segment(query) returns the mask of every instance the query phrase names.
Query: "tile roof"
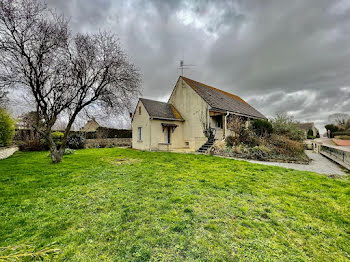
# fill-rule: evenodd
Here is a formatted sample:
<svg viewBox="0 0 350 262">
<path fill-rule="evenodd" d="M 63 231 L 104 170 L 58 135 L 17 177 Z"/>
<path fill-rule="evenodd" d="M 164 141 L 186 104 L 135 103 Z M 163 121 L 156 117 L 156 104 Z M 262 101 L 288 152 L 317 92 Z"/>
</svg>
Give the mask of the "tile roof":
<svg viewBox="0 0 350 262">
<path fill-rule="evenodd" d="M 151 100 L 142 98 L 140 98 L 140 100 L 143 104 L 147 111 L 150 116 L 150 117 L 159 119 L 183 121 L 182 117 L 176 108 L 172 105 L 168 103 Z"/>
<path fill-rule="evenodd" d="M 185 77 L 181 77 L 185 82 L 214 109 L 222 110 L 240 114 L 251 117 L 256 118 L 266 118 L 266 117 L 238 96 L 229 93 L 207 85 Z"/>
</svg>

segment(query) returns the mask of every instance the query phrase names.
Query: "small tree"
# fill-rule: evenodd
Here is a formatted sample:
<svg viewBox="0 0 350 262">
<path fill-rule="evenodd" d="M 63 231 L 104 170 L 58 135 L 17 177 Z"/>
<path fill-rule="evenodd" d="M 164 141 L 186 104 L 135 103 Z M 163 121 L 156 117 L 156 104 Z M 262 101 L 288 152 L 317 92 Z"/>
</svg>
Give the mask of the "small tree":
<svg viewBox="0 0 350 262">
<path fill-rule="evenodd" d="M 330 130 L 331 136 L 332 137 L 333 137 L 333 133 L 339 131 L 339 127 L 333 124 L 329 124 L 325 125 L 325 128 L 327 131 Z"/>
<path fill-rule="evenodd" d="M 233 136 L 229 139 L 233 142 L 233 144 L 237 145 L 241 143 L 241 141 L 245 141 L 245 140 L 248 135 L 248 130 L 246 126 L 246 122 L 240 117 L 235 115 L 230 115 L 228 118 L 227 128 L 231 131 L 233 132 Z"/>
<path fill-rule="evenodd" d="M 113 34 L 99 33 L 94 35 L 82 34 L 72 35 L 69 30 L 67 21 L 61 16 L 54 13 L 38 0 L 0 0 L 0 83 L 6 87 L 19 86 L 28 89 L 34 99 L 37 114 L 42 116 L 43 122 L 41 126 L 35 125 L 36 130 L 45 138 L 50 149 L 52 161 L 56 163 L 61 161 L 67 142 L 69 132 L 78 114 L 88 107 L 93 106 L 98 110 L 117 110 L 121 112 L 129 108 L 133 99 L 139 94 L 140 77 L 138 72 L 121 49 L 118 40 Z M 66 116 L 67 123 L 61 145 L 57 147 L 51 133 L 53 127 L 60 116 Z"/>
<path fill-rule="evenodd" d="M 346 130 L 347 126 L 346 126 L 348 121 L 350 121 L 350 115 L 345 113 L 335 113 L 330 115 L 329 114 L 328 121 L 330 123 L 332 123 L 339 127 L 339 129 L 344 130 Z"/>
<path fill-rule="evenodd" d="M 268 120 L 262 119 L 256 119 L 251 122 L 251 126 L 254 132 L 259 136 L 267 136 L 272 133 L 273 127 L 272 129 L 272 125 Z"/>
<path fill-rule="evenodd" d="M 9 145 L 11 143 L 15 133 L 15 122 L 8 113 L 7 113 L 5 109 L 0 109 L 0 145 L 5 146 Z"/>
<path fill-rule="evenodd" d="M 296 121 L 294 121 L 293 117 L 283 113 L 281 114 L 276 114 L 276 117 L 271 120 L 273 131 L 275 134 L 282 135 L 286 136 L 292 140 L 298 141 L 302 141 L 305 137 L 305 132 L 301 129 Z"/>
</svg>

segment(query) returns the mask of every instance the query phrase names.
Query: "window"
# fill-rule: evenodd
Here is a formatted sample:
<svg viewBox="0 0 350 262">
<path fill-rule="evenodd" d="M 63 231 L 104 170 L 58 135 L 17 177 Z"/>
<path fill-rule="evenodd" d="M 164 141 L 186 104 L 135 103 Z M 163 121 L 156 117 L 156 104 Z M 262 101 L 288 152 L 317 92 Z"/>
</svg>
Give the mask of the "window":
<svg viewBox="0 0 350 262">
<path fill-rule="evenodd" d="M 139 106 L 139 115 L 141 115 L 141 106 Z"/>
<path fill-rule="evenodd" d="M 138 127 L 138 140 L 141 141 L 142 141 L 142 127 Z"/>
</svg>

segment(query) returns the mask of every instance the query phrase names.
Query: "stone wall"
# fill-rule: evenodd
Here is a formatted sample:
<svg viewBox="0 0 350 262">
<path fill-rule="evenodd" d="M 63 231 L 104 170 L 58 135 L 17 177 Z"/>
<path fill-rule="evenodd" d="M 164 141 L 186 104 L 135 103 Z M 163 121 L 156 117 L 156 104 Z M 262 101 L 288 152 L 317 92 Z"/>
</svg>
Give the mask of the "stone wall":
<svg viewBox="0 0 350 262">
<path fill-rule="evenodd" d="M 85 148 L 90 148 L 109 147 L 115 147 L 126 146 L 130 147 L 131 145 L 131 138 L 104 138 L 102 139 L 86 139 L 85 142 Z"/>
<path fill-rule="evenodd" d="M 9 147 L 5 148 L 0 148 L 0 159 L 4 159 L 7 158 L 15 153 L 18 149 L 18 147 Z"/>
</svg>

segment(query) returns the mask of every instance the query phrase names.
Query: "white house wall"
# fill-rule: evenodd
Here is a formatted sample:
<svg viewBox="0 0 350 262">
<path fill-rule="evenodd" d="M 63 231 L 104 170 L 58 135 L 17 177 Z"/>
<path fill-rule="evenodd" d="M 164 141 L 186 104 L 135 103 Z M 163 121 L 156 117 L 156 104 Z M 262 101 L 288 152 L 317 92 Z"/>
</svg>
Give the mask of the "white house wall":
<svg viewBox="0 0 350 262">
<path fill-rule="evenodd" d="M 203 121 L 208 123 L 209 119 L 209 109 L 207 104 L 191 87 L 186 84 L 180 77 L 169 99 L 169 103 L 171 103 L 178 110 L 185 121 L 183 124 L 183 146 L 186 146 L 187 141 L 191 150 L 196 150 L 202 146 L 207 140 L 203 132 Z"/>
<path fill-rule="evenodd" d="M 151 142 L 151 126 L 150 117 L 146 110 L 141 101 L 139 101 L 136 108 L 133 118 L 132 125 L 132 147 L 136 149 L 145 150 L 149 150 Z M 138 131 L 138 127 L 142 127 L 142 139 L 143 140 L 139 141 Z M 139 108 L 141 105 L 141 116 L 139 113 Z"/>
</svg>

